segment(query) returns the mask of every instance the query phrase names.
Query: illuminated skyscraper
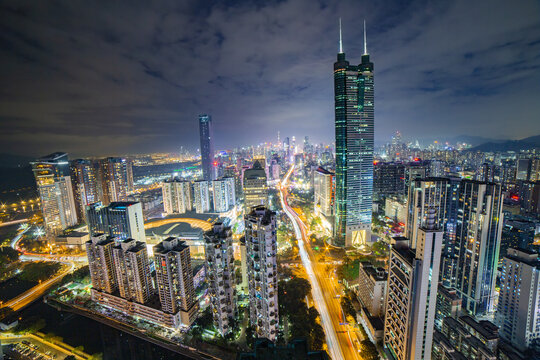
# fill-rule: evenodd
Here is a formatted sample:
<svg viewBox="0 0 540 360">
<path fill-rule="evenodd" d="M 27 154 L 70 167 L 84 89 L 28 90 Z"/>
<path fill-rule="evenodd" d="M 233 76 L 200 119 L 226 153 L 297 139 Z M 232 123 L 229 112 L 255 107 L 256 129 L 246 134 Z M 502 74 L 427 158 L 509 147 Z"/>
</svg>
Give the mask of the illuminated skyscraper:
<svg viewBox="0 0 540 360">
<path fill-rule="evenodd" d="M 201 165 L 203 173 L 203 179 L 207 181 L 215 180 L 214 165 L 214 149 L 213 142 L 212 119 L 210 115 L 203 114 L 199 116 L 200 144 L 201 161 L 202 165 Z"/>
<path fill-rule="evenodd" d="M 87 205 L 100 201 L 98 190 L 98 185 L 94 166 L 91 161 L 83 159 L 78 159 L 71 162 L 71 178 L 75 197 L 77 212 L 78 215 L 81 220 L 85 218 L 85 211 Z"/>
<path fill-rule="evenodd" d="M 214 212 L 226 212 L 232 208 L 236 203 L 235 188 L 235 179 L 232 177 L 225 177 L 213 181 L 213 194 Z"/>
<path fill-rule="evenodd" d="M 48 236 L 53 236 L 57 234 L 62 230 L 74 225 L 77 223 L 77 216 L 67 154 L 58 152 L 41 158 L 31 163 L 40 196 L 41 208 L 46 230 Z"/>
<path fill-rule="evenodd" d="M 374 93 L 373 64 L 367 51 L 364 23 L 364 51 L 359 65 L 350 65 L 346 59 L 342 48 L 341 33 L 340 27 L 340 48 L 334 68 L 335 104 L 336 160 L 336 188 L 334 242 L 338 246 L 359 246 L 371 241 L 371 230 L 373 183 L 374 118 Z"/>
<path fill-rule="evenodd" d="M 111 294 L 118 288 L 113 257 L 113 248 L 115 245 L 113 238 L 109 237 L 105 234 L 95 234 L 86 244 L 86 250 L 91 278 L 93 288 L 98 291 L 102 291 Z"/>
</svg>

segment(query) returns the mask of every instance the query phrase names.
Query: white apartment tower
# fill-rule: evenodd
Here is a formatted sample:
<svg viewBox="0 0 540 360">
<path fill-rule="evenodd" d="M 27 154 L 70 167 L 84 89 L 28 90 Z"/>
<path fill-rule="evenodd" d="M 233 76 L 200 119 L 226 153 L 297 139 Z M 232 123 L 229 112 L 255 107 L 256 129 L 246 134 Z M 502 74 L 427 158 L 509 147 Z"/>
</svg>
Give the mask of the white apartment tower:
<svg viewBox="0 0 540 360">
<path fill-rule="evenodd" d="M 278 330 L 278 290 L 276 252 L 276 214 L 263 206 L 253 207 L 251 212 L 245 216 L 245 226 L 247 265 L 250 315 L 251 325 L 255 327 L 257 336 L 267 338 L 271 341 L 276 341 Z"/>
<path fill-rule="evenodd" d="M 209 181 L 203 180 L 193 182 L 194 205 L 196 213 L 205 213 L 210 211 L 209 183 Z"/>
<path fill-rule="evenodd" d="M 162 190 L 163 198 L 164 212 L 169 215 L 177 213 L 182 214 L 192 210 L 193 199 L 192 195 L 191 184 L 190 182 L 176 179 L 171 179 L 162 183 Z"/>
<path fill-rule="evenodd" d="M 226 212 L 235 206 L 236 202 L 235 187 L 235 183 L 234 178 L 230 177 L 225 177 L 213 181 L 213 195 L 214 211 L 219 213 L 220 212 Z"/>
<path fill-rule="evenodd" d="M 236 294 L 232 232 L 230 227 L 226 227 L 220 222 L 213 224 L 213 228 L 204 234 L 207 278 L 209 285 L 209 290 L 213 313 L 215 326 L 222 336 L 232 331 L 231 320 L 236 314 Z"/>
</svg>

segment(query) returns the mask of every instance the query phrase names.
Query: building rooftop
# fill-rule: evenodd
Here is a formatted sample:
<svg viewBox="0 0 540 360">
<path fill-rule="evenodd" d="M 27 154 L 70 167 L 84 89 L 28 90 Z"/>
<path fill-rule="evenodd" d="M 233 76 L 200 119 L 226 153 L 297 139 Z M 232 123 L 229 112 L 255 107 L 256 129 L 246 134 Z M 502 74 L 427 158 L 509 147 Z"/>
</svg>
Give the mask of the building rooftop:
<svg viewBox="0 0 540 360">
<path fill-rule="evenodd" d="M 108 205 L 109 209 L 124 209 L 128 207 L 139 203 L 140 202 L 132 201 L 125 201 L 123 202 L 112 202 Z"/>
<path fill-rule="evenodd" d="M 50 154 L 39 158 L 38 157 L 37 162 L 53 162 L 61 160 L 67 160 L 67 156 L 68 154 L 64 152 L 57 152 Z"/>
<path fill-rule="evenodd" d="M 478 322 L 471 317 L 467 315 L 459 317 L 459 320 L 466 325 L 467 325 L 487 340 L 496 340 L 499 338 L 498 331 L 498 327 L 490 321 L 484 320 Z"/>
<path fill-rule="evenodd" d="M 183 241 L 176 237 L 169 237 L 158 244 L 154 246 L 153 250 L 154 254 L 166 254 L 170 252 L 179 252 L 189 248 L 185 241 Z"/>
<path fill-rule="evenodd" d="M 319 166 L 316 170 L 317 172 L 327 175 L 334 175 L 334 173 L 327 170 L 321 166 Z"/>
<path fill-rule="evenodd" d="M 375 268 L 369 263 L 361 262 L 361 267 L 366 274 L 376 281 L 387 281 L 388 275 L 387 271 L 383 268 Z"/>
<path fill-rule="evenodd" d="M 276 213 L 270 210 L 264 206 L 263 205 L 259 205 L 259 206 L 252 207 L 251 211 L 250 212 L 247 216 L 248 216 L 248 220 L 252 221 L 256 221 L 258 219 L 262 216 L 261 223 L 263 225 L 267 225 L 271 223 L 271 219 Z"/>
</svg>

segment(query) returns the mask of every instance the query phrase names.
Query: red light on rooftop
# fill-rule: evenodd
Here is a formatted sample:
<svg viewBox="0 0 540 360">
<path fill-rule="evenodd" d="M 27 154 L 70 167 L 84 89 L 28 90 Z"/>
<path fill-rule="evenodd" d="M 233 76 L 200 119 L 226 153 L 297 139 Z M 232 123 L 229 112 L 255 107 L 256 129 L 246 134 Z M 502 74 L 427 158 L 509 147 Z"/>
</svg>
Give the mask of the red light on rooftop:
<svg viewBox="0 0 540 360">
<path fill-rule="evenodd" d="M 515 195 L 513 195 L 512 194 L 511 199 L 515 200 L 519 200 L 519 196 Z"/>
<path fill-rule="evenodd" d="M 417 157 L 415 158 L 414 159 L 415 163 L 416 162 L 421 160 Z"/>
</svg>

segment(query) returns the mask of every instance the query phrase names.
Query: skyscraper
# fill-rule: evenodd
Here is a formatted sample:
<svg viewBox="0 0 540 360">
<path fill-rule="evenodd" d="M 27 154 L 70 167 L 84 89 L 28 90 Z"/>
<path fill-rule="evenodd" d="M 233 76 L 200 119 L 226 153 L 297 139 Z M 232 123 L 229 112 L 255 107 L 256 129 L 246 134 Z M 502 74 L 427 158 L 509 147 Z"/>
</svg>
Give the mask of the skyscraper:
<svg viewBox="0 0 540 360">
<path fill-rule="evenodd" d="M 231 228 L 223 225 L 224 224 L 219 222 L 214 224 L 212 230 L 206 232 L 204 236 L 205 244 L 205 251 L 207 275 L 209 286 L 210 299 L 212 306 L 215 327 L 224 336 L 232 330 L 231 321 L 235 317 L 236 307 L 236 293 L 232 234 Z"/>
<path fill-rule="evenodd" d="M 212 119 L 210 115 L 202 114 L 199 117 L 200 143 L 200 148 L 203 177 L 203 179 L 207 181 L 211 181 L 215 179 L 214 166 L 214 151 L 213 142 Z"/>
<path fill-rule="evenodd" d="M 53 236 L 57 234 L 61 231 L 77 223 L 77 216 L 74 195 L 71 181 L 68 158 L 66 153 L 57 152 L 38 159 L 31 163 L 32 168 L 36 181 L 41 203 L 41 208 L 46 230 L 48 236 Z"/>
<path fill-rule="evenodd" d="M 250 211 L 251 207 L 263 205 L 264 206 L 268 206 L 268 189 L 266 173 L 264 169 L 257 159 L 254 163 L 252 168 L 245 170 L 243 179 L 244 199 L 246 214 Z"/>
<path fill-rule="evenodd" d="M 373 181 L 374 120 L 374 91 L 373 64 L 367 51 L 364 22 L 364 51 L 359 65 L 351 65 L 346 59 L 342 48 L 341 31 L 340 26 L 340 48 L 334 68 L 336 155 L 336 192 L 334 238 L 335 246 L 359 246 L 370 242 L 371 236 Z"/>
<path fill-rule="evenodd" d="M 86 214 L 88 226 L 91 235 L 102 233 L 106 234 L 117 240 L 132 239 L 142 242 L 146 241 L 143 218 L 142 209 L 140 202 L 114 202 L 105 207 L 100 203 L 96 203 L 88 205 Z"/>
<path fill-rule="evenodd" d="M 77 159 L 72 161 L 70 167 L 72 184 L 75 197 L 77 212 L 79 219 L 84 219 L 85 217 L 86 206 L 93 203 L 100 201 L 98 189 L 98 184 L 94 166 L 91 161 L 83 159 Z"/>
<path fill-rule="evenodd" d="M 169 237 L 154 247 L 154 258 L 156 270 L 156 282 L 162 310 L 167 313 L 174 314 L 181 312 L 182 324 L 191 324 L 195 319 L 198 309 L 193 282 L 193 271 L 191 265 L 191 259 L 189 247 L 185 242 L 175 237 Z"/>
<path fill-rule="evenodd" d="M 332 210 L 333 210 L 335 185 L 335 177 L 334 173 L 330 172 L 323 168 L 320 167 L 315 170 L 314 175 L 314 205 L 316 213 L 322 213 L 325 217 L 330 217 L 333 215 Z"/>
<path fill-rule="evenodd" d="M 115 270 L 112 250 L 115 245 L 114 240 L 105 234 L 96 234 L 91 237 L 91 240 L 86 243 L 86 251 L 88 259 L 89 269 L 91 277 L 92 285 L 94 289 L 108 293 L 113 293 L 118 287 Z"/>
<path fill-rule="evenodd" d="M 510 248 L 503 260 L 500 291 L 498 305 L 495 315 L 495 323 L 500 327 L 500 336 L 511 343 L 521 351 L 534 347 L 540 350 L 540 261 L 537 253 L 522 249 L 514 249 Z"/>
<path fill-rule="evenodd" d="M 278 308 L 278 291 L 276 250 L 277 245 L 276 230 L 276 214 L 263 206 L 253 207 L 252 211 L 245 215 L 245 229 L 249 299 L 250 319 L 251 325 L 255 327 L 257 337 L 264 337 L 276 341 L 279 325 Z"/>
</svg>

